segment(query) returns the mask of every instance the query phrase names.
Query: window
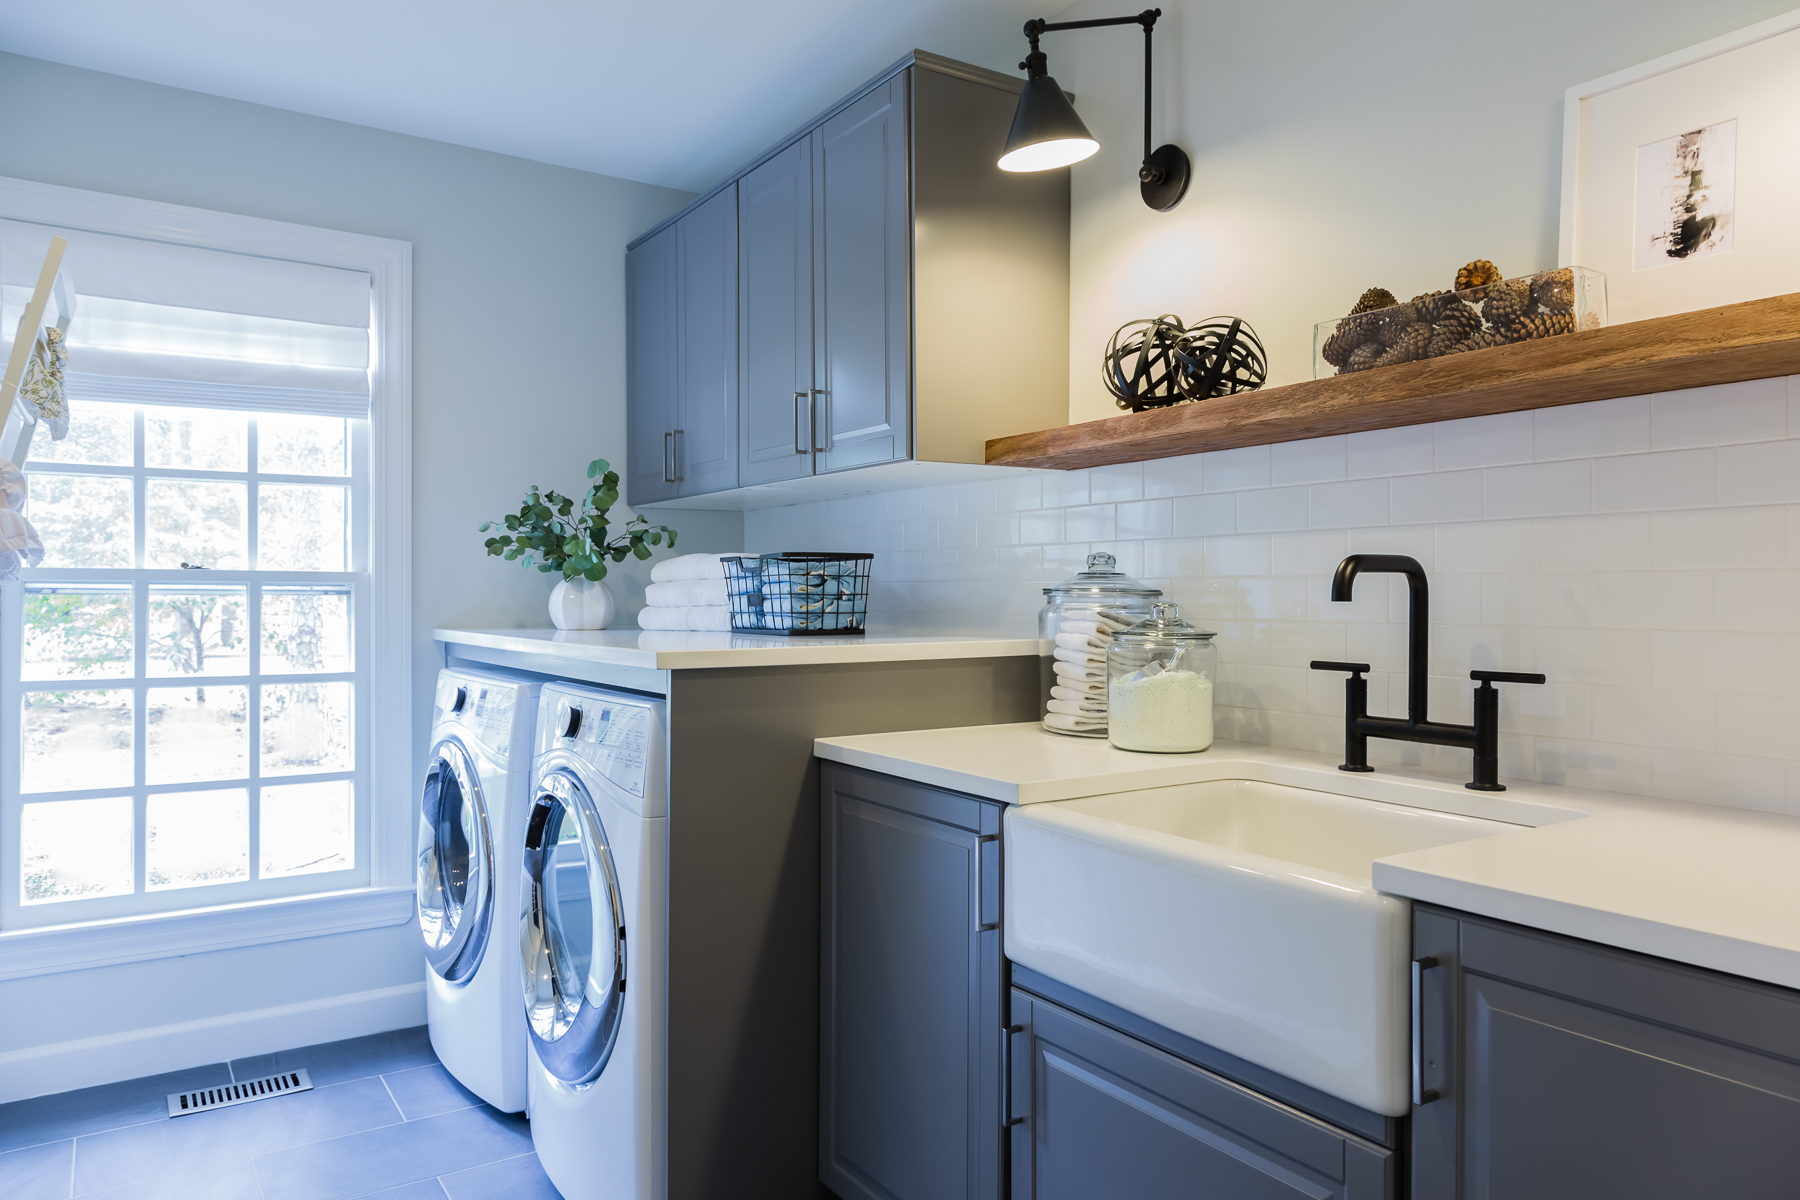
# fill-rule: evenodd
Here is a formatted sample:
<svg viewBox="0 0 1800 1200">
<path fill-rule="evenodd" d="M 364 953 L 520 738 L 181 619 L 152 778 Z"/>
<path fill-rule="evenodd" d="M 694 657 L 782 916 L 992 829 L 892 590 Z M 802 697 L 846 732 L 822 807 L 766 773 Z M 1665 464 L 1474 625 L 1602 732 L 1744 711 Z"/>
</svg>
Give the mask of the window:
<svg viewBox="0 0 1800 1200">
<path fill-rule="evenodd" d="M 69 331 L 71 426 L 64 442 L 36 433 L 26 458 L 31 517 L 47 548 L 43 563 L 0 589 L 0 930 L 61 924 L 403 882 L 410 874 L 401 842 L 411 822 L 374 804 L 411 774 L 407 713 L 405 532 L 392 529 L 395 501 L 406 489 L 405 413 L 380 413 L 381 399 L 404 402 L 404 378 L 382 369 L 383 329 L 393 329 L 394 255 L 372 254 L 374 272 L 343 262 L 342 236 L 204 213 L 222 225 L 224 248 L 0 219 L 0 279 L 10 311 L 34 241 L 67 236 L 78 301 Z M 376 745 L 375 728 L 401 731 L 400 745 Z M 101 196 L 116 206 L 163 209 Z"/>
</svg>

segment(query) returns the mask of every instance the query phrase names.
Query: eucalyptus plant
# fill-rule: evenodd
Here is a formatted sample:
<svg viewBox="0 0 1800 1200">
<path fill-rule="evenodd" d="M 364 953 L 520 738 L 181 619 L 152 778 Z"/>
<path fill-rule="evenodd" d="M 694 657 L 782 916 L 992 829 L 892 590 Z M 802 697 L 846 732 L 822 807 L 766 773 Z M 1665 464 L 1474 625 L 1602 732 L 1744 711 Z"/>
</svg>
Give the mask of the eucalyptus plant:
<svg viewBox="0 0 1800 1200">
<path fill-rule="evenodd" d="M 642 515 L 636 515 L 609 539 L 608 512 L 618 500 L 620 478 L 605 459 L 596 459 L 587 467 L 587 477 L 595 481 L 578 502 L 554 491 L 530 487 L 518 512 L 478 526 L 485 533 L 502 525 L 506 532 L 485 539 L 487 553 L 546 573 L 560 571 L 565 580 L 584 579 L 597 582 L 607 575 L 607 559 L 619 564 L 629 555 L 641 560 L 650 559 L 653 546 L 676 544 L 677 531 L 665 525 L 650 525 Z"/>
</svg>

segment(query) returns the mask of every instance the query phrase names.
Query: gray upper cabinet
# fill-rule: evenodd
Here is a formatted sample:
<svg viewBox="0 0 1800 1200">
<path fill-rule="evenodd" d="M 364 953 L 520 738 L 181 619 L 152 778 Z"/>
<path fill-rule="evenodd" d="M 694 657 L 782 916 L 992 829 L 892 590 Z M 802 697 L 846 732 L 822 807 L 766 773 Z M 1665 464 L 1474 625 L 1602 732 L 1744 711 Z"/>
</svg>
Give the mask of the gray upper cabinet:
<svg viewBox="0 0 1800 1200">
<path fill-rule="evenodd" d="M 1790 1200 L 1800 1187 L 1800 993 L 1422 905 L 1415 908 L 1414 947 L 1422 965 L 1420 1018 L 1422 1097 L 1413 1114 L 1412 1195 L 1420 1200 L 1592 1200 L 1596 1197 L 1666 1200 L 1729 1196 L 1733 1200 Z"/>
<path fill-rule="evenodd" d="M 815 419 L 820 430 L 818 471 L 833 471 L 907 458 L 909 246 L 906 116 L 907 76 L 903 72 L 823 124 L 819 137 L 821 167 L 817 182 L 820 218 L 816 227 L 816 349 L 819 386 Z"/>
<path fill-rule="evenodd" d="M 813 139 L 809 135 L 744 176 L 739 184 L 740 482 L 745 485 L 776 482 L 813 473 Z"/>
<path fill-rule="evenodd" d="M 1069 172 L 1007 173 L 996 166 L 1016 105 L 1020 79 L 916 51 L 633 246 L 627 275 L 634 365 L 640 342 L 674 354 L 679 411 L 669 412 L 660 372 L 633 368 L 628 391 L 630 434 L 629 501 L 642 504 L 909 460 L 982 464 L 987 439 L 1067 422 L 1068 379 Z M 673 229 L 679 243 L 674 349 L 637 325 L 670 310 L 658 275 L 636 261 Z M 735 212 L 729 335 L 719 337 L 724 210 Z"/>
<path fill-rule="evenodd" d="M 626 264 L 627 294 L 627 492 L 634 507 L 675 498 L 680 493 L 674 466 L 674 431 L 678 426 L 678 227 L 666 228 L 628 250 Z"/>
</svg>

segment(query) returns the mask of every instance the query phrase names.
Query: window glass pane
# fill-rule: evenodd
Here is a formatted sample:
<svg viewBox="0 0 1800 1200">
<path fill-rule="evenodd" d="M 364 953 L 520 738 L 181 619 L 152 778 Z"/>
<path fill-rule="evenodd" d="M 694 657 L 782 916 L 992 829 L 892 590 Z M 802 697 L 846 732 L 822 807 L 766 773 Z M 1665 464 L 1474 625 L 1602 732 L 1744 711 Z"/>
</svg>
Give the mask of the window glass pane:
<svg viewBox="0 0 1800 1200">
<path fill-rule="evenodd" d="M 31 904 L 132 893 L 133 889 L 133 802 L 128 796 L 28 804 L 23 807 L 21 832 L 22 904 Z"/>
<path fill-rule="evenodd" d="M 248 880 L 248 791 L 233 789 L 226 790 L 150 795 L 146 807 L 146 887 L 152 891 Z"/>
<path fill-rule="evenodd" d="M 44 567 L 129 568 L 133 566 L 133 508 L 132 485 L 129 479 L 33 473 L 28 481 L 31 500 L 29 514 L 45 546 Z"/>
<path fill-rule="evenodd" d="M 270 414 L 257 417 L 258 471 L 275 474 L 347 475 L 347 421 L 343 418 L 282 414 Z"/>
<path fill-rule="evenodd" d="M 261 671 L 266 674 L 298 672 L 338 672 L 350 670 L 350 595 L 348 589 L 318 590 L 264 588 L 262 599 L 262 644 Z"/>
<path fill-rule="evenodd" d="M 35 461 L 127 466 L 133 465 L 133 407 L 124 404 L 82 403 L 78 414 L 72 416 L 67 438 L 60 442 L 52 441 L 47 432 L 41 428 L 35 433 L 29 452 L 30 459 Z"/>
<path fill-rule="evenodd" d="M 264 484 L 259 488 L 258 569 L 342 571 L 346 569 L 345 519 L 347 488 Z"/>
<path fill-rule="evenodd" d="M 248 774 L 247 687 L 213 687 L 197 688 L 152 688 L 147 691 L 146 730 L 146 775 L 148 784 L 245 778 Z"/>
<path fill-rule="evenodd" d="M 128 589 L 67 589 L 32 587 L 25 590 L 23 621 L 23 658 L 20 677 L 27 681 L 126 676 L 133 675 L 132 596 Z"/>
<path fill-rule="evenodd" d="M 149 613 L 147 645 L 151 675 L 249 675 L 249 630 L 246 588 L 187 589 L 150 587 L 148 597 Z"/>
<path fill-rule="evenodd" d="M 29 691 L 24 694 L 22 733 L 21 791 L 32 792 L 131 786 L 134 782 L 132 693 L 128 690 L 85 690 L 60 692 Z"/>
<path fill-rule="evenodd" d="M 351 683 L 269 685 L 262 688 L 262 729 L 261 770 L 264 775 L 351 770 L 354 764 L 351 748 Z"/>
<path fill-rule="evenodd" d="M 189 565 L 217 569 L 241 569 L 247 565 L 245 523 L 247 485 L 240 482 L 203 482 L 179 480 L 153 479 L 146 482 L 146 567 L 168 569 Z"/>
<path fill-rule="evenodd" d="M 260 803 L 260 876 L 270 878 L 349 869 L 355 865 L 353 791 L 349 780 L 263 788 Z"/>
<path fill-rule="evenodd" d="M 149 467 L 181 468 L 243 472 L 248 469 L 247 418 L 245 414 L 219 410 L 175 408 L 145 408 L 145 465 Z"/>
</svg>

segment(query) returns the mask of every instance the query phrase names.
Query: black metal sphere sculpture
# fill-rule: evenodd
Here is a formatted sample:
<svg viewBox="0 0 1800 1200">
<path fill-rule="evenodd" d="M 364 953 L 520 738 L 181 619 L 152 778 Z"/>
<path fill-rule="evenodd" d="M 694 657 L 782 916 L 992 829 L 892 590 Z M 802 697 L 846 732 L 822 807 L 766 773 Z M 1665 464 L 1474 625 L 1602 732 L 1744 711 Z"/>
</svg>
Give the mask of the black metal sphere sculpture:
<svg viewBox="0 0 1800 1200">
<path fill-rule="evenodd" d="M 1120 407 L 1136 412 L 1258 389 L 1266 381 L 1266 351 L 1250 326 L 1240 318 L 1214 318 L 1189 330 L 1177 316 L 1165 314 L 1153 319 L 1129 322 L 1116 331 L 1108 345 L 1102 368 L 1104 385 Z"/>
</svg>

